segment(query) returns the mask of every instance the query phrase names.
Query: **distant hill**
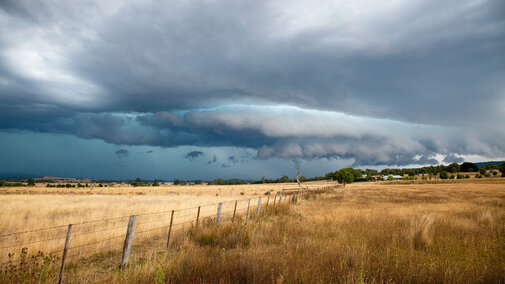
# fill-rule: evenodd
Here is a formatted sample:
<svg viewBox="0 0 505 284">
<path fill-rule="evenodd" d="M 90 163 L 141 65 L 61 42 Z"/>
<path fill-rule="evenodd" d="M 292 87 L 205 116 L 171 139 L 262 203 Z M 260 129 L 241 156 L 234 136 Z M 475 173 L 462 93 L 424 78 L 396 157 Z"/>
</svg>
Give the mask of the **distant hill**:
<svg viewBox="0 0 505 284">
<path fill-rule="evenodd" d="M 19 173 L 0 173 L 0 179 L 17 180 L 23 180 L 37 177 L 36 175 Z"/>
<path fill-rule="evenodd" d="M 489 164 L 493 164 L 500 165 L 504 162 L 505 162 L 505 161 L 490 161 L 486 162 L 483 162 L 473 163 L 479 167 L 481 167 Z"/>
</svg>

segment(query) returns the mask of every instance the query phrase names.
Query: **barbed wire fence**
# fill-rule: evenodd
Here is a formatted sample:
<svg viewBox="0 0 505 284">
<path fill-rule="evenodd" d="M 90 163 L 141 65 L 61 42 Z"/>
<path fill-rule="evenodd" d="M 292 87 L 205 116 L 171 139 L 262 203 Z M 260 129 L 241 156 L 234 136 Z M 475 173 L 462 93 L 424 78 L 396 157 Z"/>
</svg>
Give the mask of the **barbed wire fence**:
<svg viewBox="0 0 505 284">
<path fill-rule="evenodd" d="M 267 211 L 269 207 L 284 204 L 296 203 L 299 198 L 303 199 L 306 194 L 321 193 L 342 186 L 340 185 L 332 185 L 309 190 L 297 188 L 284 190 L 279 194 L 219 202 L 220 203 L 187 208 L 114 217 L 98 220 L 90 220 L 77 223 L 40 228 L 2 234 L 0 236 L 0 267 L 4 272 L 6 267 L 15 267 L 29 261 L 26 256 L 33 255 L 45 256 L 38 261 L 46 261 L 47 256 L 53 261 L 61 261 L 59 284 L 63 280 L 66 264 L 70 262 L 77 262 L 87 257 L 95 255 L 101 257 L 108 255 L 110 259 L 106 272 L 125 267 L 129 263 L 129 258 L 132 253 L 132 243 L 136 242 L 139 246 L 149 240 L 167 241 L 164 249 L 169 249 L 171 242 L 171 238 L 192 228 L 197 227 L 205 220 L 212 220 L 218 224 L 226 220 L 234 221 L 238 218 L 243 218 L 246 223 L 252 217 Z M 121 259 L 117 258 L 121 253 Z"/>
</svg>

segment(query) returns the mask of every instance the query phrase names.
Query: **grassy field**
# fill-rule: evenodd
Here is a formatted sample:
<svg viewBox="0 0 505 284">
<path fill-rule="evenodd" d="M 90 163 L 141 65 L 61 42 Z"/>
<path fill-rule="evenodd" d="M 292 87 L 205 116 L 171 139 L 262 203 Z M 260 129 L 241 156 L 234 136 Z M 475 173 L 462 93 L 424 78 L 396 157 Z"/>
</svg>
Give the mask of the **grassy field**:
<svg viewBox="0 0 505 284">
<path fill-rule="evenodd" d="M 329 193 L 314 196 L 290 206 L 269 207 L 267 212 L 246 222 L 242 219 L 232 222 L 226 221 L 217 227 L 208 220 L 199 230 L 188 226 L 174 234 L 170 249 L 165 249 L 166 231 L 156 232 L 134 242 L 130 264 L 125 270 L 116 270 L 121 255 L 119 250 L 89 255 L 69 264 L 66 271 L 66 282 L 139 282 L 143 283 L 162 282 L 273 282 L 278 283 L 301 282 L 418 282 L 466 282 L 505 283 L 505 179 L 487 180 L 469 180 L 462 182 L 404 183 L 400 182 L 356 183 Z M 99 219 L 122 213 L 130 214 L 135 207 L 140 212 L 163 210 L 168 197 L 161 195 L 126 195 L 122 196 L 65 196 L 65 198 L 94 198 L 84 202 L 80 200 L 54 221 L 71 222 L 73 216 Z M 25 264 L 4 268 L 0 278 L 0 282 L 40 282 L 57 280 L 59 262 L 55 259 L 34 265 Z M 17 205 L 4 198 L 0 225 L 11 228 L 26 217 L 18 207 L 32 208 L 32 214 L 37 214 L 35 199 L 47 197 L 34 195 L 33 203 L 20 199 Z M 223 197 L 210 194 L 206 196 L 190 196 L 180 204 L 196 205 L 196 201 L 212 203 Z M 47 199 L 39 212 L 54 212 L 71 205 L 68 199 L 51 204 Z M 50 220 L 51 213 L 40 213 L 42 220 Z M 80 211 L 84 203 L 88 209 Z M 91 211 L 88 216 L 81 212 Z M 22 198 L 33 198 L 25 194 Z M 56 200 L 64 197 L 52 196 Z"/>
</svg>

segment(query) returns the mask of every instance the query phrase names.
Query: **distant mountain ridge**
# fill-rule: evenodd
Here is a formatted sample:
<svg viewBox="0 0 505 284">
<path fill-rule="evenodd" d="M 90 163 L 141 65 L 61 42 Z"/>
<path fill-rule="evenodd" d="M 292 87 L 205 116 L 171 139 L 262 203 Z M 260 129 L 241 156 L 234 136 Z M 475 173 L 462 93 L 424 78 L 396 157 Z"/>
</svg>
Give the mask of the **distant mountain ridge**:
<svg viewBox="0 0 505 284">
<path fill-rule="evenodd" d="M 505 161 L 490 161 L 486 162 L 483 162 L 473 163 L 479 167 L 481 167 L 485 165 L 492 164 L 500 165 L 505 162 Z"/>
</svg>

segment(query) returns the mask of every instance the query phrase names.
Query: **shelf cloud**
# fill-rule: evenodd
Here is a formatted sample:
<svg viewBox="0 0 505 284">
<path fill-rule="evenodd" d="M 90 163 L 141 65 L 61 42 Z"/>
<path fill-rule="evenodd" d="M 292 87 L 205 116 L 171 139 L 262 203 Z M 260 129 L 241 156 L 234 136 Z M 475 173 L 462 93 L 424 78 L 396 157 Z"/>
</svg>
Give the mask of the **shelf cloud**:
<svg viewBox="0 0 505 284">
<path fill-rule="evenodd" d="M 8 1 L 0 2 L 0 131 L 18 131 L 68 134 L 84 139 L 97 139 L 121 146 L 145 145 L 166 148 L 192 145 L 195 151 L 180 153 L 183 159 L 197 159 L 205 153 L 212 158 L 207 165 L 214 164 L 218 159 L 203 148 L 227 146 L 256 150 L 255 159 L 267 161 L 272 158 L 311 160 L 325 158 L 352 159 L 355 165 L 399 165 L 436 163 L 437 154 L 446 156 L 445 162 L 461 161 L 460 155 L 505 157 L 505 129 L 500 122 L 505 120 L 505 4 L 499 0 L 401 1 L 239 1 L 223 0 L 206 2 L 194 1 L 87 1 L 78 5 L 64 1 Z M 119 150 L 115 155 L 126 159 L 128 155 Z M 237 157 L 226 162 L 227 166 L 236 164 Z"/>
</svg>

